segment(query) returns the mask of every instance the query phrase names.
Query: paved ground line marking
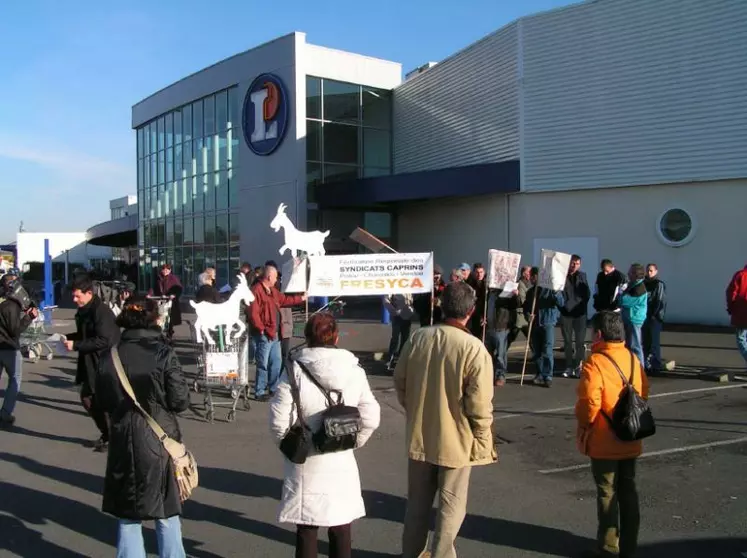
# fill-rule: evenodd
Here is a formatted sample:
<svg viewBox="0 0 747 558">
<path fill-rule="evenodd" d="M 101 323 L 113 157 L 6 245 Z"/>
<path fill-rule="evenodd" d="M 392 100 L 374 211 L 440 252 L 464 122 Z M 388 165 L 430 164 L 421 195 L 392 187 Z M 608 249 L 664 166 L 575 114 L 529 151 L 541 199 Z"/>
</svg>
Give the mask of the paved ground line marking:
<svg viewBox="0 0 747 558">
<path fill-rule="evenodd" d="M 646 458 L 680 453 L 716 447 L 732 445 L 747 442 L 747 436 L 738 438 L 718 441 L 690 446 L 686 446 L 643 453 L 640 458 Z M 585 463 L 571 466 L 545 470 L 540 470 L 539 473 L 544 474 L 550 474 L 585 469 L 589 467 L 591 463 Z"/>
<path fill-rule="evenodd" d="M 680 395 L 685 395 L 693 393 L 698 393 L 739 388 L 745 388 L 745 384 L 732 384 L 724 386 L 717 386 L 670 392 L 651 394 L 650 399 Z M 576 407 L 574 406 L 566 406 L 557 408 L 509 414 L 494 417 L 494 420 L 503 420 L 512 418 L 530 416 L 572 410 Z M 494 410 L 494 413 L 499 412 Z"/>
</svg>

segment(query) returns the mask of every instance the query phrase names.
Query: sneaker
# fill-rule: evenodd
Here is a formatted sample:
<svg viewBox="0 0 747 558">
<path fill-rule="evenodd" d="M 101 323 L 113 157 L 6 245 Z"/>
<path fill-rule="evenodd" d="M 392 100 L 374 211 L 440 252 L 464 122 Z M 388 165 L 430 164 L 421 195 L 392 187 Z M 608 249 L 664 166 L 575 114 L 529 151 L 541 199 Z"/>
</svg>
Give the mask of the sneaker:
<svg viewBox="0 0 747 558">
<path fill-rule="evenodd" d="M 570 378 L 574 377 L 574 370 L 571 368 L 566 368 L 564 372 L 560 375 L 564 378 Z"/>
<path fill-rule="evenodd" d="M 542 380 L 541 386 L 547 388 L 551 388 L 552 384 L 552 379 Z"/>
<path fill-rule="evenodd" d="M 504 376 L 500 376 L 495 380 L 494 385 L 496 387 L 501 387 L 505 386 L 506 382 L 506 381 Z"/>
<path fill-rule="evenodd" d="M 93 451 L 99 453 L 104 453 L 108 451 L 108 441 L 102 436 L 94 443 Z"/>
<path fill-rule="evenodd" d="M 535 376 L 532 381 L 532 384 L 536 386 L 543 386 L 545 382 L 539 375 L 537 376 Z"/>
<path fill-rule="evenodd" d="M 674 370 L 676 366 L 676 362 L 674 361 L 668 361 L 664 363 L 663 369 L 668 371 L 672 371 Z"/>
</svg>

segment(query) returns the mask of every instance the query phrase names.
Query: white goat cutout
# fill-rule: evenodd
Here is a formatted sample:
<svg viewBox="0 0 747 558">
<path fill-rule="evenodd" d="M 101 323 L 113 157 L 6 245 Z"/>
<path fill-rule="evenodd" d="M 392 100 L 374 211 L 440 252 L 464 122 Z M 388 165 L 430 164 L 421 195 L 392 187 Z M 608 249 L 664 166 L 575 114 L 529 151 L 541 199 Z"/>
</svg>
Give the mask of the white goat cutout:
<svg viewBox="0 0 747 558">
<path fill-rule="evenodd" d="M 329 236 L 330 232 L 313 231 L 307 232 L 299 231 L 293 224 L 285 213 L 286 205 L 281 203 L 278 208 L 277 213 L 269 226 L 277 233 L 282 227 L 284 230 L 284 244 L 279 250 L 279 254 L 283 255 L 286 250 L 290 250 L 292 256 L 299 257 L 303 251 L 308 255 L 321 256 L 325 255 L 324 241 Z"/>
<path fill-rule="evenodd" d="M 210 331 L 216 331 L 220 326 L 224 326 L 228 340 L 240 338 L 246 328 L 240 318 L 240 310 L 242 301 L 247 305 L 251 304 L 255 299 L 243 274 L 238 274 L 238 285 L 228 300 L 221 303 L 213 303 L 206 301 L 196 303 L 190 300 L 190 304 L 195 310 L 197 318 L 194 324 L 197 342 L 202 343 L 204 337 L 210 345 L 216 345 L 215 341 L 210 334 Z M 231 336 L 232 329 L 238 325 L 238 331 Z"/>
</svg>

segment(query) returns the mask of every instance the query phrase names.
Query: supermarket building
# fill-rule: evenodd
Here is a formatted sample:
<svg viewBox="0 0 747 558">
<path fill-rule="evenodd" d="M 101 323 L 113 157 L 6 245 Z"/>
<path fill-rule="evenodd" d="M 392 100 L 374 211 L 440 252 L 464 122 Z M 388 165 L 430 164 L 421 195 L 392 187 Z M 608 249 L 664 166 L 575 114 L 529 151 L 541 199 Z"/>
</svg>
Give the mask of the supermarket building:
<svg viewBox="0 0 747 558">
<path fill-rule="evenodd" d="M 244 261 L 283 260 L 277 252 L 284 240 L 268 226 L 281 202 L 300 230 L 330 230 L 328 253 L 356 252 L 358 248 L 347 236 L 360 225 L 401 251 L 435 251 L 437 262 L 447 269 L 463 261 L 485 261 L 489 247 L 522 253 L 524 263 L 536 262 L 542 246 L 580 254 L 591 280 L 602 257 L 613 259 L 622 270 L 632 262 L 657 262 L 669 290 L 669 321 L 725 324 L 724 289 L 733 272 L 747 263 L 747 64 L 747 2 L 732 0 L 593 0 L 519 19 L 435 65 L 429 64 L 403 79 L 400 64 L 308 44 L 304 33 L 293 33 L 213 65 L 150 96 L 133 107 L 132 124 L 138 135 L 138 245 L 142 287 L 150 286 L 153 268 L 168 260 L 188 286 L 205 265 L 215 266 L 222 282 Z"/>
</svg>

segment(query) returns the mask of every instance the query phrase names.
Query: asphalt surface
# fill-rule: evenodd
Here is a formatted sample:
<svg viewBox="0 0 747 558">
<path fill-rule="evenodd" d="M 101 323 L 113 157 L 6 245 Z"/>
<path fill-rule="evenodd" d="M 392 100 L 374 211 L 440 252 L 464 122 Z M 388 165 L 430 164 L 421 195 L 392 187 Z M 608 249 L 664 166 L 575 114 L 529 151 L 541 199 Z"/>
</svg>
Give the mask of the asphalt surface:
<svg viewBox="0 0 747 558">
<path fill-rule="evenodd" d="M 731 335 L 671 333 L 664 335 L 665 357 L 677 360 L 678 368 L 666 377 L 652 378 L 652 403 L 660 431 L 645 443 L 646 456 L 639 461 L 638 480 L 642 509 L 641 558 L 738 558 L 747 554 L 747 384 L 707 382 L 697 378 L 697 371 L 720 369 L 738 372 L 745 369 Z M 574 556 L 593 545 L 595 529 L 595 491 L 585 459 L 575 451 L 573 409 L 576 381 L 557 379 L 551 389 L 519 385 L 513 378 L 494 398 L 500 459 L 497 465 L 477 468 L 473 473 L 468 511 L 457 545 L 461 558 Z M 114 556 L 116 521 L 100 512 L 105 457 L 83 446 L 96 436 L 94 426 L 81 409 L 73 382 L 73 359 L 57 356 L 52 362 L 24 363 L 23 393 L 16 410 L 18 425 L 11 431 L 0 431 L 0 556 L 47 557 Z M 200 468 L 200 487 L 185 507 L 183 531 L 188 555 L 200 558 L 244 556 L 292 556 L 295 537 L 292 526 L 277 524 L 276 515 L 281 488 L 282 459 L 268 436 L 267 404 L 254 403 L 232 423 L 225 422 L 226 409 L 218 409 L 213 425 L 203 421 L 202 394 L 193 394 L 194 410 L 185 412 L 181 422 L 187 444 L 196 455 Z M 393 392 L 391 378 L 372 354 L 383 351 L 389 338 L 387 328 L 371 323 L 343 323 L 342 346 L 360 352 L 382 410 L 382 424 L 369 443 L 357 453 L 368 515 L 353 526 L 354 557 L 375 558 L 398 555 L 406 500 L 406 464 L 403 429 L 404 419 Z M 195 370 L 182 327 L 178 347 L 188 374 Z M 522 348 L 512 350 L 511 379 L 521 368 Z M 70 314 L 61 311 L 54 330 L 71 330 Z M 146 541 L 152 554 L 156 549 L 152 526 L 146 527 Z M 321 554 L 326 555 L 328 544 L 321 542 Z"/>
</svg>

